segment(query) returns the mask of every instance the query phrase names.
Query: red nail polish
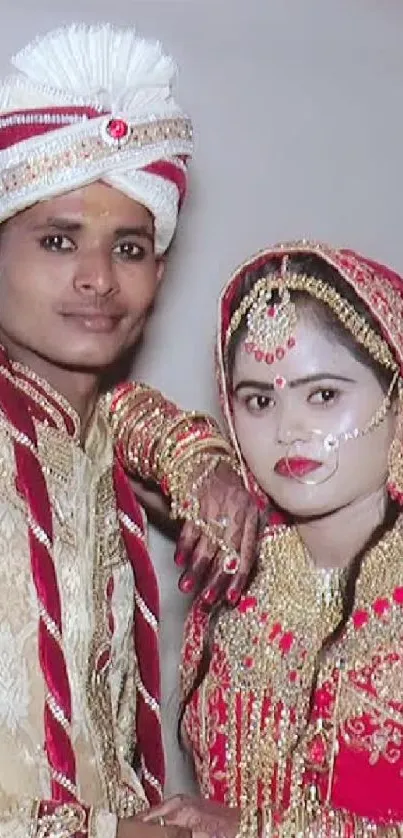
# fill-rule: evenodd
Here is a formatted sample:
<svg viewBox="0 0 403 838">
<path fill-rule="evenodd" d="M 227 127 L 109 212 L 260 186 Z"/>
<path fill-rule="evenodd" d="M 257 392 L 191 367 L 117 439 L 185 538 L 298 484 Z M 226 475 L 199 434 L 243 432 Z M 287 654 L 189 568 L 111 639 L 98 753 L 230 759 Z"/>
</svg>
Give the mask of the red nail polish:
<svg viewBox="0 0 403 838">
<path fill-rule="evenodd" d="M 175 555 L 175 560 L 174 558 L 175 564 L 179 567 L 184 567 L 186 563 L 186 559 L 185 555 L 181 552 L 177 552 Z"/>
<path fill-rule="evenodd" d="M 188 577 L 181 580 L 179 582 L 179 588 L 182 593 L 191 593 L 194 588 L 194 579 L 190 577 Z"/>
<path fill-rule="evenodd" d="M 227 599 L 231 605 L 236 605 L 240 597 L 240 592 L 236 589 L 231 589 L 227 594 Z"/>
<path fill-rule="evenodd" d="M 217 594 L 217 592 L 215 588 L 210 588 L 212 589 L 207 589 L 203 594 L 202 596 L 204 603 L 208 605 L 212 605 L 214 602 L 216 598 Z"/>
</svg>

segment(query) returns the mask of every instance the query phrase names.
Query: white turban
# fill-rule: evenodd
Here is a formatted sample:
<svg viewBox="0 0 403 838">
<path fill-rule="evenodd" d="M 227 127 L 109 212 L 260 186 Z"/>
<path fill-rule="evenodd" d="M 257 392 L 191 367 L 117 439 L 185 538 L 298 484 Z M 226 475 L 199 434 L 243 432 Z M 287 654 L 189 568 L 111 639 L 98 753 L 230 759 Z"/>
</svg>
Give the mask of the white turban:
<svg viewBox="0 0 403 838">
<path fill-rule="evenodd" d="M 101 180 L 147 207 L 154 217 L 156 253 L 161 254 L 167 249 L 175 232 L 178 212 L 186 190 L 187 164 L 193 149 L 191 123 L 173 99 L 171 88 L 176 69 L 171 58 L 163 54 L 160 44 L 139 39 L 133 29 L 120 30 L 106 24 L 97 26 L 74 25 L 51 32 L 23 49 L 12 61 L 18 72 L 8 77 L 0 87 L 0 222 L 36 203 Z"/>
</svg>

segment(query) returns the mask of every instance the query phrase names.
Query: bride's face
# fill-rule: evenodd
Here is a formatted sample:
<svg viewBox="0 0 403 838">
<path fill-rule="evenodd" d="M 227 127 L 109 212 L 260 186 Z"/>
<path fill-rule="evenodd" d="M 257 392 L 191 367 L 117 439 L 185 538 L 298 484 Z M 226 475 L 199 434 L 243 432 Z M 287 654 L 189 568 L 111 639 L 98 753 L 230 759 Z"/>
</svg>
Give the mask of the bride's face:
<svg viewBox="0 0 403 838">
<path fill-rule="evenodd" d="M 338 437 L 355 429 L 364 429 L 384 401 L 385 394 L 378 379 L 370 367 L 363 364 L 331 334 L 325 330 L 308 309 L 304 308 L 299 311 L 298 323 L 295 332 L 296 346 L 287 352 L 283 360 L 267 365 L 246 352 L 243 340 L 237 347 L 233 373 L 233 406 L 235 431 L 245 461 L 261 487 L 278 505 L 293 515 L 305 517 L 328 514 L 374 493 L 386 484 L 388 451 L 394 436 L 396 418 L 394 409 L 389 409 L 383 422 L 364 436 L 341 442 L 337 451 L 326 446 L 328 436 Z"/>
</svg>

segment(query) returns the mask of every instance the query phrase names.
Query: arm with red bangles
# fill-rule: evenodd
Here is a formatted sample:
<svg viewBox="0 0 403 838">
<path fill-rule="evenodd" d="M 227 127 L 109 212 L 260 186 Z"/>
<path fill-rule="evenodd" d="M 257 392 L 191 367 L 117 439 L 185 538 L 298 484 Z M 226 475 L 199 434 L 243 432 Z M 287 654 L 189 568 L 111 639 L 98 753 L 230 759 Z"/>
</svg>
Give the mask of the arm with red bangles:
<svg viewBox="0 0 403 838">
<path fill-rule="evenodd" d="M 232 604 L 236 603 L 245 586 L 255 560 L 259 523 L 258 509 L 245 488 L 233 452 L 213 418 L 193 411 L 182 411 L 158 391 L 143 384 L 133 382 L 121 385 L 107 396 L 108 416 L 118 454 L 127 472 L 144 485 L 157 488 L 161 496 L 167 500 L 169 517 L 183 524 L 177 543 L 176 562 L 185 571 L 179 587 L 188 593 L 204 583 L 204 600 L 208 606 L 225 599 Z M 144 500 L 147 508 L 147 493 L 139 489 L 139 500 Z"/>
</svg>

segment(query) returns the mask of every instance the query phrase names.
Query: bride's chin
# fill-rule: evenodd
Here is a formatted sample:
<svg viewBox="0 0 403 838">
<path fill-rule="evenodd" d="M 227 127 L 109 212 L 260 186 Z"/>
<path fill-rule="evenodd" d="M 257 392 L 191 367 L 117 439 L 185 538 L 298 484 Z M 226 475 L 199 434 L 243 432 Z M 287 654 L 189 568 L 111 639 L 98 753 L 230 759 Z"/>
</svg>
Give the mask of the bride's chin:
<svg viewBox="0 0 403 838">
<path fill-rule="evenodd" d="M 281 512 L 285 513 L 286 516 L 303 521 L 307 521 L 313 519 L 319 519 L 330 515 L 335 512 L 335 508 L 333 504 L 325 504 L 322 497 L 322 503 L 318 492 L 318 496 L 310 501 L 306 498 L 302 499 L 295 499 L 275 497 L 272 493 L 270 497 Z M 312 489 L 312 487 L 306 487 L 306 489 Z M 321 487 L 314 487 L 317 489 Z"/>
</svg>

